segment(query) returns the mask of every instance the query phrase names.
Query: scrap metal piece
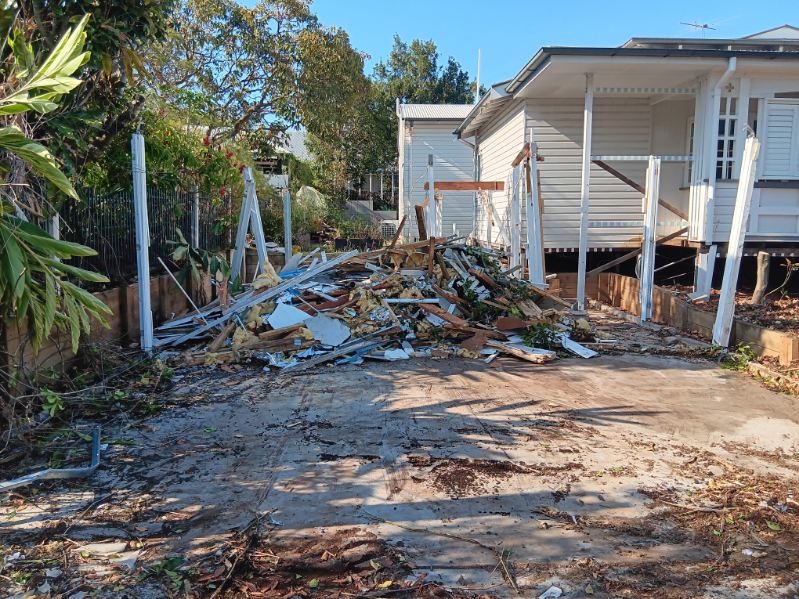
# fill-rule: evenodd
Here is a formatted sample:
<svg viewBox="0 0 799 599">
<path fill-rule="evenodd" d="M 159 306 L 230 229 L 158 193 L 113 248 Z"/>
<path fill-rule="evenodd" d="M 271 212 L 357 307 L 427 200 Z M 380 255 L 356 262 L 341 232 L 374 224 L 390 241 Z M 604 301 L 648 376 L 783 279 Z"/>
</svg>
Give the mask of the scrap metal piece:
<svg viewBox="0 0 799 599">
<path fill-rule="evenodd" d="M 96 427 L 92 433 L 92 448 L 91 461 L 89 467 L 55 469 L 50 468 L 36 472 L 8 481 L 0 482 L 0 493 L 31 484 L 31 483 L 43 480 L 66 479 L 74 479 L 87 477 L 94 473 L 100 462 L 100 427 Z"/>
</svg>

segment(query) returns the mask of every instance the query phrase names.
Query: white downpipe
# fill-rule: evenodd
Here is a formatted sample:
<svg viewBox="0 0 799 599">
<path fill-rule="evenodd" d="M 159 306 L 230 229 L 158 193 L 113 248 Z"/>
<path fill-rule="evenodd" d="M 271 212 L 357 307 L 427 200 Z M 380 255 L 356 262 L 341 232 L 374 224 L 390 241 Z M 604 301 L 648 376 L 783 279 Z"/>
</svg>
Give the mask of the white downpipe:
<svg viewBox="0 0 799 599">
<path fill-rule="evenodd" d="M 153 324 L 150 295 L 150 277 L 149 254 L 150 240 L 147 201 L 145 149 L 144 138 L 141 133 L 137 132 L 132 135 L 131 142 L 133 187 L 137 260 L 140 336 L 140 346 L 143 351 L 151 354 L 153 347 Z"/>
<path fill-rule="evenodd" d="M 706 121 L 705 160 L 703 165 L 706 170 L 707 179 L 706 190 L 707 190 L 703 242 L 712 243 L 713 239 L 716 175 L 716 162 L 718 130 L 718 122 L 720 110 L 721 94 L 722 88 L 731 78 L 737 67 L 737 57 L 730 57 L 727 69 L 713 87 L 710 98 L 709 107 L 710 113 Z"/>
</svg>

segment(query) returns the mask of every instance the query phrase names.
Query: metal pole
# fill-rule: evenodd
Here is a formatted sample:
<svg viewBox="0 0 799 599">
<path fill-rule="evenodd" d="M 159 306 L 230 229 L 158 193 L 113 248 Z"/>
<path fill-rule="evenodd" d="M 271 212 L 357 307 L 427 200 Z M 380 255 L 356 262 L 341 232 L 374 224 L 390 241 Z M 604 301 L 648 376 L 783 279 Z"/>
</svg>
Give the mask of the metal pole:
<svg viewBox="0 0 799 599">
<path fill-rule="evenodd" d="M 292 234 L 291 211 L 291 198 L 289 189 L 287 187 L 283 193 L 283 213 L 284 235 L 284 254 L 286 262 L 292 255 Z"/>
<path fill-rule="evenodd" d="M 153 343 L 153 324 L 150 294 L 150 276 L 149 253 L 150 240 L 147 201 L 145 148 L 143 135 L 137 131 L 132 137 L 131 142 L 133 184 L 137 260 L 140 334 L 140 345 L 142 350 L 148 353 L 152 353 Z"/>
<path fill-rule="evenodd" d="M 191 244 L 194 249 L 198 249 L 200 246 L 200 238 L 199 225 L 200 219 L 199 194 L 198 187 L 194 185 L 191 192 L 191 203 L 192 201 L 191 210 Z"/>
<path fill-rule="evenodd" d="M 590 180 L 592 129 L 592 116 L 594 91 L 593 74 L 588 73 L 586 78 L 584 109 L 582 166 L 581 187 L 580 226 L 577 289 L 577 309 L 581 311 L 585 309 L 586 266 L 587 262 L 588 238 L 589 196 Z"/>
</svg>

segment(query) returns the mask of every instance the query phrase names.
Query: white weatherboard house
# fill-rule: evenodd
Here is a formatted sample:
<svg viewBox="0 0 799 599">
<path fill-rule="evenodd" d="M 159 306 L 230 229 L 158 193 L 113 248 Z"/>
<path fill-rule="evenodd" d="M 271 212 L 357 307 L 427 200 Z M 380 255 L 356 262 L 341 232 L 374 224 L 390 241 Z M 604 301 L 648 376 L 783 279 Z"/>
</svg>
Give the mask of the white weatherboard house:
<svg viewBox="0 0 799 599">
<path fill-rule="evenodd" d="M 453 181 L 473 180 L 474 176 L 474 150 L 472 145 L 459 139 L 453 132 L 475 105 L 455 104 L 428 105 L 422 104 L 401 104 L 397 103 L 397 115 L 399 123 L 398 134 L 399 203 L 398 212 L 399 220 L 408 215 L 403 235 L 407 238 L 417 238 L 417 227 L 414 205 L 423 203 L 425 196 L 424 185 L 427 180 L 428 155 L 434 155 L 436 174 L 437 178 Z M 443 204 L 442 231 L 446 234 L 468 235 L 472 232 L 474 220 L 474 192 L 452 192 L 447 195 L 447 201 Z"/>
<path fill-rule="evenodd" d="M 799 242 L 799 29 L 787 25 L 739 39 L 672 39 L 634 38 L 617 48 L 542 47 L 513 79 L 493 86 L 457 125 L 457 136 L 474 144 L 472 179 L 483 181 L 506 181 L 505 191 L 488 192 L 492 206 L 473 192 L 459 201 L 445 191 L 444 210 L 456 210 L 449 205 L 457 201 L 475 209 L 474 236 L 483 242 L 506 246 L 508 237 L 511 163 L 526 141 L 532 141 L 543 161 L 537 163 L 543 207 L 543 235 L 546 251 L 572 251 L 580 246 L 581 219 L 587 226 L 587 247 L 593 251 L 639 247 L 642 233 L 642 193 L 629 184 L 644 185 L 648 156 L 661 157 L 660 199 L 675 210 L 661 208 L 658 214 L 659 236 L 687 229 L 672 242 L 697 247 L 702 257 L 714 245 L 728 241 L 744 143 L 747 133 L 755 132 L 762 144 L 746 240 L 776 247 Z M 413 158 L 415 176 L 419 177 L 427 155 Z M 470 160 L 462 156 L 462 162 L 447 167 L 457 172 L 468 170 Z M 435 180 L 447 180 L 435 158 Z M 589 206 L 583 220 L 581 208 Z M 420 193 L 409 201 L 419 202 Z M 427 126 L 444 126 L 432 121 Z"/>
</svg>

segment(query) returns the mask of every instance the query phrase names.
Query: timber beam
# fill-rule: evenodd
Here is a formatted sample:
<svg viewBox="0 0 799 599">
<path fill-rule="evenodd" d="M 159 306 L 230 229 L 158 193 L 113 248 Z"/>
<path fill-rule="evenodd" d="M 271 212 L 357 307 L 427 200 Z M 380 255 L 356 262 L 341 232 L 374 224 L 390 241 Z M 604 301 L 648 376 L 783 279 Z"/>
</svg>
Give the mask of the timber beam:
<svg viewBox="0 0 799 599">
<path fill-rule="evenodd" d="M 644 195 L 646 192 L 643 186 L 639 184 L 603 161 L 599 160 L 592 160 L 592 162 L 621 181 L 634 189 Z M 688 221 L 688 214 L 661 198 L 658 199 L 658 204 L 670 211 L 684 220 Z"/>
<path fill-rule="evenodd" d="M 500 181 L 434 181 L 434 187 L 435 191 L 504 191 L 504 182 Z M 429 182 L 425 182 L 424 187 L 425 191 L 429 190 Z"/>
</svg>

